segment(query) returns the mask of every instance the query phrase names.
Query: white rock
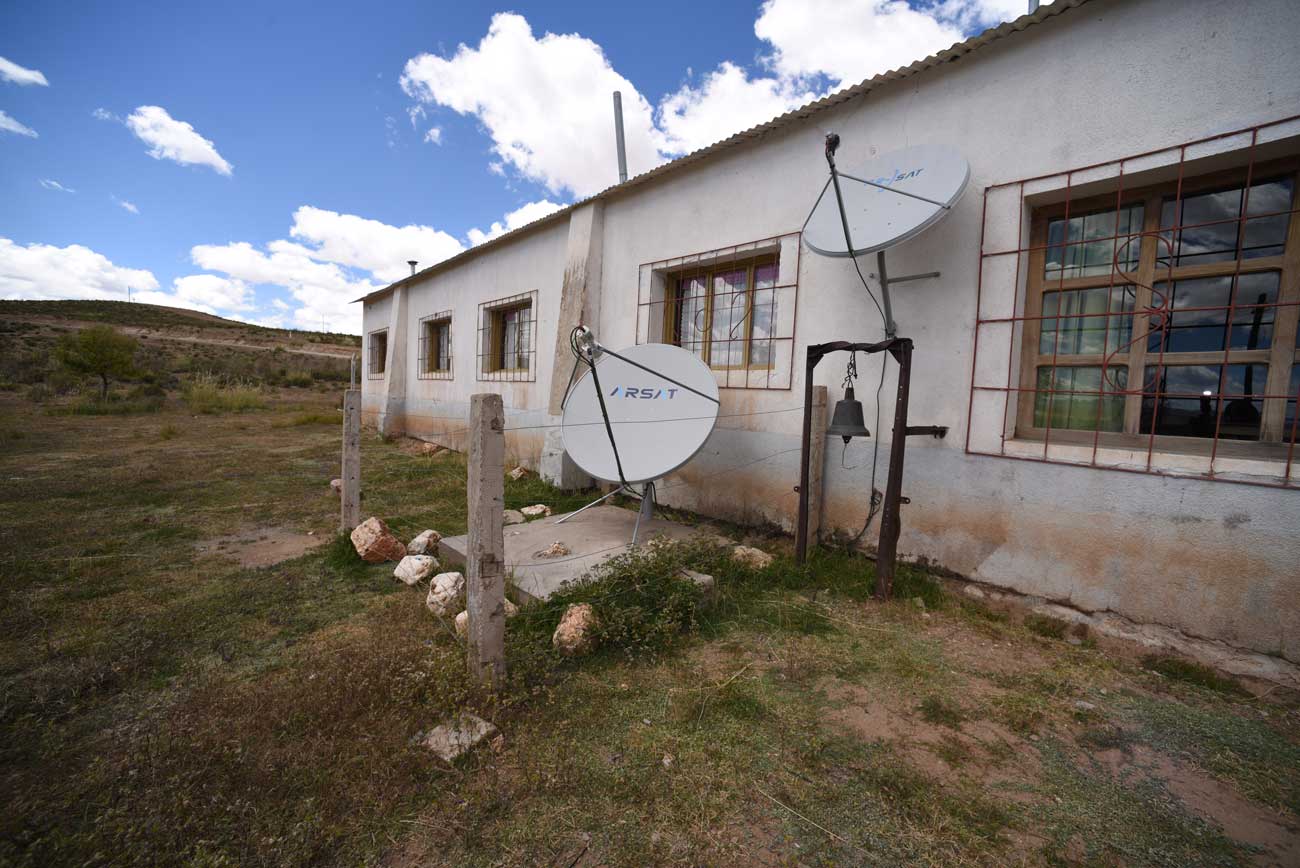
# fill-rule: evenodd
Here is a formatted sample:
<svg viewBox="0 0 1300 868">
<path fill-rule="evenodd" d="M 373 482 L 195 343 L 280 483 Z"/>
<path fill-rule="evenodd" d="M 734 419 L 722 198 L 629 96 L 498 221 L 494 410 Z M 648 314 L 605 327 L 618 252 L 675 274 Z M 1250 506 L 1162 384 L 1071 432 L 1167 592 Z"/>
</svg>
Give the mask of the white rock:
<svg viewBox="0 0 1300 868">
<path fill-rule="evenodd" d="M 764 569 L 773 562 L 773 555 L 756 548 L 740 545 L 734 547 L 731 560 L 754 569 Z"/>
<path fill-rule="evenodd" d="M 523 507 L 520 511 L 526 518 L 547 517 L 552 514 L 552 510 L 548 505 L 540 504 L 530 505 L 532 506 Z"/>
<path fill-rule="evenodd" d="M 447 617 L 459 609 L 461 601 L 465 588 L 465 580 L 462 572 L 444 572 L 435 576 L 431 582 L 426 602 L 427 606 L 431 612 L 440 617 Z"/>
<path fill-rule="evenodd" d="M 594 630 L 597 622 L 594 611 L 590 605 L 585 603 L 569 605 L 553 635 L 553 646 L 565 655 L 577 655 L 585 653 L 590 650 L 594 643 Z"/>
<path fill-rule="evenodd" d="M 516 616 L 519 612 L 519 608 L 507 598 L 503 600 L 505 617 L 508 620 Z"/>
<path fill-rule="evenodd" d="M 445 761 L 452 762 L 466 753 L 482 741 L 498 734 L 498 729 L 491 723 L 470 713 L 462 712 L 451 720 L 436 727 L 423 737 L 421 743 Z"/>
<path fill-rule="evenodd" d="M 351 533 L 350 538 L 358 554 L 368 563 L 377 563 L 388 560 L 399 561 L 406 556 L 406 546 L 392 533 L 384 522 L 377 517 L 372 516 L 355 528 Z"/>
<path fill-rule="evenodd" d="M 394 573 L 394 577 L 404 582 L 408 585 L 414 585 L 427 578 L 437 570 L 439 566 L 437 559 L 426 555 L 409 555 L 402 558 Z"/>
<path fill-rule="evenodd" d="M 520 511 L 511 509 L 504 510 L 503 525 L 509 525 L 525 523 L 526 519 Z"/>
<path fill-rule="evenodd" d="M 526 477 L 529 472 L 524 466 L 516 466 L 507 474 L 510 479 L 517 481 Z"/>
<path fill-rule="evenodd" d="M 570 550 L 562 541 L 556 541 L 545 548 L 534 553 L 534 557 L 547 559 L 563 557 L 572 554 Z"/>
<path fill-rule="evenodd" d="M 330 481 L 329 485 L 332 492 L 336 495 L 341 496 L 343 487 L 343 480 L 340 478 L 335 478 Z"/>
<path fill-rule="evenodd" d="M 983 599 L 987 596 L 984 591 L 976 585 L 968 583 L 963 586 L 962 593 L 973 599 Z"/>
<path fill-rule="evenodd" d="M 468 611 L 462 611 L 455 617 L 454 625 L 457 636 L 462 637 L 467 636 L 468 626 Z"/>
<path fill-rule="evenodd" d="M 435 555 L 442 536 L 437 531 L 430 529 L 422 532 L 413 539 L 407 546 L 407 552 L 411 555 Z"/>
<path fill-rule="evenodd" d="M 678 571 L 678 576 L 682 578 L 691 580 L 701 591 L 704 603 L 708 605 L 713 602 L 715 595 L 714 593 L 716 586 L 715 580 L 713 576 L 686 569 L 682 569 Z"/>
</svg>

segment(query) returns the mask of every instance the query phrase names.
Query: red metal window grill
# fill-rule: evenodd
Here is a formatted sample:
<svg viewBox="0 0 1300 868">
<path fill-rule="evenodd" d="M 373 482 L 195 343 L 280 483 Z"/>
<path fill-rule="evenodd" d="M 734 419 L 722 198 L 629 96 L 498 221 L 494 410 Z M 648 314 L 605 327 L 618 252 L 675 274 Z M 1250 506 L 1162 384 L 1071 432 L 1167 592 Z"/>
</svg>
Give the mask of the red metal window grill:
<svg viewBox="0 0 1300 868">
<path fill-rule="evenodd" d="M 985 187 L 983 199 L 974 352 L 966 442 L 967 453 L 1146 473 L 1179 475 L 1283 488 L 1298 487 L 1293 470 L 1300 416 L 1300 226 L 1295 216 L 1300 195 L 1300 115 L 1102 163 Z"/>
<path fill-rule="evenodd" d="M 721 388 L 790 390 L 800 252 L 799 233 L 790 234 L 642 264 L 639 268 L 638 291 L 637 343 L 662 342 L 679 345 L 702 358 L 716 373 Z"/>
</svg>

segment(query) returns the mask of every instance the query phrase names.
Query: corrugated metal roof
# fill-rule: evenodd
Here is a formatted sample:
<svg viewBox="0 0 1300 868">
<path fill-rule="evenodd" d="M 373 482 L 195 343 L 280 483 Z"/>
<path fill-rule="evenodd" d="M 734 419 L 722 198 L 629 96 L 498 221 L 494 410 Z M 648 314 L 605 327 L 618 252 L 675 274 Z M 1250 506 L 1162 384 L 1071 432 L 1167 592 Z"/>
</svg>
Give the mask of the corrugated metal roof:
<svg viewBox="0 0 1300 868">
<path fill-rule="evenodd" d="M 862 96 L 887 83 L 910 77 L 929 69 L 958 59 L 978 49 L 1084 4 L 1091 0 L 1057 0 L 1049 5 L 1041 6 L 1036 11 L 982 32 L 949 48 L 904 67 L 883 73 L 790 111 L 771 120 L 663 164 L 496 238 L 443 260 L 354 301 L 371 301 L 400 286 L 420 280 L 464 262 L 505 242 L 554 223 L 585 204 L 624 193 L 738 146 L 760 139 L 770 133 L 790 126 L 814 115 Z"/>
</svg>

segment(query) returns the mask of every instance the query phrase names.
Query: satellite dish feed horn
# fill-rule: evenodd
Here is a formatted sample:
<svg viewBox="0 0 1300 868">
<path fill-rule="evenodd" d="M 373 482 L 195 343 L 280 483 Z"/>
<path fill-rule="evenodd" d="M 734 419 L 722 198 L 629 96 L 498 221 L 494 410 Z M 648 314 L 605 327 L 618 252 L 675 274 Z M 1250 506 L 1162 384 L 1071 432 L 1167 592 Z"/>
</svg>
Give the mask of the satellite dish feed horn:
<svg viewBox="0 0 1300 868">
<path fill-rule="evenodd" d="M 636 543 L 641 522 L 651 517 L 655 496 L 655 481 L 681 467 L 697 453 L 714 429 L 719 406 L 718 387 L 712 371 L 699 358 L 682 348 L 666 344 L 642 344 L 615 352 L 598 344 L 588 328 L 578 327 L 570 336 L 577 362 L 588 369 L 567 392 L 563 403 L 562 432 L 565 449 L 575 463 L 594 478 L 619 484 L 616 489 L 556 522 L 561 523 L 622 492 L 642 499 L 631 542 Z"/>
<path fill-rule="evenodd" d="M 877 254 L 877 276 L 880 283 L 887 338 L 896 336 L 889 293 L 891 285 L 940 275 L 936 272 L 889 278 L 885 262 L 885 249 L 913 238 L 945 216 L 960 198 L 969 183 L 969 165 L 957 151 L 942 145 L 915 145 L 874 158 L 850 173 L 839 170 L 834 159 L 841 139 L 834 132 L 826 136 L 825 154 L 830 174 L 803 226 L 802 237 L 812 251 L 831 257 L 852 257 L 873 252 Z M 825 196 L 830 187 L 834 189 L 834 202 Z M 856 183 L 842 187 L 841 178 Z"/>
</svg>

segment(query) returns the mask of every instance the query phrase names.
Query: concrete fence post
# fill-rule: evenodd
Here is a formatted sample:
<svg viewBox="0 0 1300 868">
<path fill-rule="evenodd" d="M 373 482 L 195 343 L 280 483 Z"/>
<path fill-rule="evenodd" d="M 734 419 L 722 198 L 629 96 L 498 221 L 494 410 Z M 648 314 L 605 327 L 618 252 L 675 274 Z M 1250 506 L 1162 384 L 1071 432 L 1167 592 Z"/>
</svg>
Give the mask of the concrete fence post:
<svg viewBox="0 0 1300 868">
<path fill-rule="evenodd" d="M 823 482 L 828 419 L 828 391 L 825 385 L 816 385 L 813 389 L 812 429 L 810 443 L 809 490 L 808 507 L 808 538 L 814 541 L 818 539 L 821 524 L 823 503 Z"/>
<path fill-rule="evenodd" d="M 343 408 L 342 475 L 340 530 L 349 534 L 360 522 L 360 441 L 361 419 L 361 391 L 357 389 L 347 389 L 344 396 Z"/>
<path fill-rule="evenodd" d="M 466 555 L 468 631 L 468 664 L 471 674 L 482 684 L 500 683 L 505 674 L 504 636 L 505 630 L 504 594 L 504 466 L 505 448 L 503 403 L 500 394 L 474 394 L 471 399 L 468 454 L 468 531 Z"/>
</svg>

